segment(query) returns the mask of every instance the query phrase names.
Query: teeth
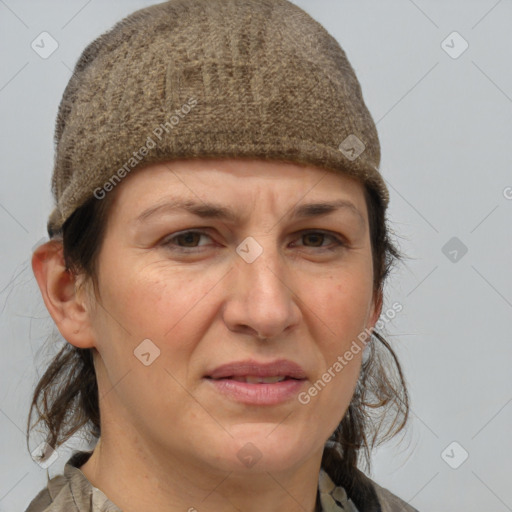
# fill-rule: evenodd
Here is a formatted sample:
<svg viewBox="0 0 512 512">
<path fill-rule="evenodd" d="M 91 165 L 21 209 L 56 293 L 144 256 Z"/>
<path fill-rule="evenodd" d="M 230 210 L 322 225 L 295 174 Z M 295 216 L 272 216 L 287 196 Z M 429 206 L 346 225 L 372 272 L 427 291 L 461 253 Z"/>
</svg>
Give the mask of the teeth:
<svg viewBox="0 0 512 512">
<path fill-rule="evenodd" d="M 286 376 L 280 376 L 264 377 L 252 376 L 240 377 L 236 376 L 231 379 L 241 382 L 252 383 L 250 384 L 263 383 L 270 384 L 280 382 L 285 380 Z"/>
</svg>

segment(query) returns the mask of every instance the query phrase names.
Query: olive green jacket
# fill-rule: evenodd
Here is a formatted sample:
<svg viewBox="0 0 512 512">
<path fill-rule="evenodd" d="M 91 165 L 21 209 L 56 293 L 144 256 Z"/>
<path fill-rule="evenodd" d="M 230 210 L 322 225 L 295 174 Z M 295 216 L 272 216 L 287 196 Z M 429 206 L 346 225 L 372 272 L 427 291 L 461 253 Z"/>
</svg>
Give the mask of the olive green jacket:
<svg viewBox="0 0 512 512">
<path fill-rule="evenodd" d="M 101 490 L 94 487 L 79 469 L 87 460 L 93 452 L 77 452 L 66 463 L 63 474 L 58 475 L 48 480 L 47 487 L 41 490 L 31 502 L 25 512 L 122 512 Z M 317 499 L 316 512 L 419 512 L 387 490 L 379 486 L 368 478 L 360 474 L 366 484 L 370 484 L 370 493 L 366 487 L 363 494 L 360 489 L 355 489 L 353 496 L 348 497 L 344 487 L 335 485 L 328 474 L 322 468 L 319 475 L 319 485 Z"/>
</svg>

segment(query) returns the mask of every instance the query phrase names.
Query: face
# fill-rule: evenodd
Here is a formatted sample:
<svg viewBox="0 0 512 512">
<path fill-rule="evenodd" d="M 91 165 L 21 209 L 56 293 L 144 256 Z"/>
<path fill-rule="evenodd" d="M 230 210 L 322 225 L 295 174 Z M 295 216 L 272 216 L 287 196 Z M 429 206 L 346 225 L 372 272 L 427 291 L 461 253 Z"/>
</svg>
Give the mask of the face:
<svg viewBox="0 0 512 512">
<path fill-rule="evenodd" d="M 249 471 L 246 456 L 260 459 L 251 471 L 286 470 L 322 453 L 324 444 L 342 418 L 350 402 L 358 378 L 363 351 L 353 352 L 350 362 L 344 356 L 364 329 L 373 327 L 380 312 L 374 303 L 372 256 L 367 212 L 362 183 L 349 177 L 318 168 L 278 162 L 231 160 L 184 160 L 152 165 L 125 178 L 115 189 L 104 240 L 98 259 L 99 304 L 89 293 L 88 311 L 91 343 L 97 350 L 95 361 L 100 390 L 102 422 L 115 420 L 133 440 L 173 459 L 229 471 Z M 305 206 L 310 203 L 337 203 L 334 208 Z"/>
</svg>

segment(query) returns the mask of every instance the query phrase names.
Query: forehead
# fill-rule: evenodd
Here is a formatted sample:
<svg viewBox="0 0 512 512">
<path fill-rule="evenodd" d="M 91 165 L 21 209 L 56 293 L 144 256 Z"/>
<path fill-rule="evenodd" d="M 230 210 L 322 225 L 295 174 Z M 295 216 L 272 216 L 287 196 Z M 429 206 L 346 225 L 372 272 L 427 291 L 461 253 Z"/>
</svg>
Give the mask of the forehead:
<svg viewBox="0 0 512 512">
<path fill-rule="evenodd" d="M 261 207 L 276 213 L 302 203 L 325 202 L 332 202 L 352 204 L 366 219 L 366 206 L 364 194 L 364 186 L 361 181 L 339 172 L 308 165 L 278 161 L 254 159 L 188 159 L 155 163 L 134 171 L 117 186 L 111 198 L 116 204 L 115 208 L 124 214 L 139 215 L 145 210 L 175 200 L 192 203 L 224 204 L 227 208 L 224 212 L 248 212 Z"/>
</svg>

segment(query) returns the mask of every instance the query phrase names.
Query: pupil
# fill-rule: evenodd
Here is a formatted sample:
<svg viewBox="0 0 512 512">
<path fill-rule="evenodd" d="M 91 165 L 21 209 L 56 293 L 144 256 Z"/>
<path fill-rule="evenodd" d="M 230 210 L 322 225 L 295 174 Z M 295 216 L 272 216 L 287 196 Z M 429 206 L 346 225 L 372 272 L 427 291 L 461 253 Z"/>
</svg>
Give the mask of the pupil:
<svg viewBox="0 0 512 512">
<path fill-rule="evenodd" d="M 321 239 L 323 235 L 315 234 L 309 234 L 304 236 L 308 237 L 312 237 L 313 239 L 313 245 L 319 245 L 314 243 L 314 239 L 316 238 L 318 242 L 320 239 L 320 246 L 321 244 Z"/>
<path fill-rule="evenodd" d="M 184 240 L 185 238 L 185 242 L 186 244 L 190 243 L 193 243 L 193 240 L 190 239 L 198 236 L 198 233 L 188 233 L 184 235 L 181 235 Z"/>
</svg>

